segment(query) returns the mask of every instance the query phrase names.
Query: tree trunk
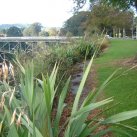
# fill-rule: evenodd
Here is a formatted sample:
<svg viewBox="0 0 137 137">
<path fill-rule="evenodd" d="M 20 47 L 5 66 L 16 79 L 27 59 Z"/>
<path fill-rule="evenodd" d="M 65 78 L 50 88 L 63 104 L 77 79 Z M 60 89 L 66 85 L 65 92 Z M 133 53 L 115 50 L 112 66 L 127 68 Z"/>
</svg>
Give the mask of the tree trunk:
<svg viewBox="0 0 137 137">
<path fill-rule="evenodd" d="M 114 29 L 116 30 L 115 33 L 116 31 L 115 35 L 117 39 L 118 35 L 118 28 Z"/>
<path fill-rule="evenodd" d="M 137 23 L 136 25 L 136 40 L 137 38 Z"/>
<path fill-rule="evenodd" d="M 113 37 L 115 37 L 115 28 L 113 28 Z"/>
<path fill-rule="evenodd" d="M 126 34 L 125 33 L 125 28 L 123 28 L 123 38 L 124 38 Z"/>
<path fill-rule="evenodd" d="M 120 29 L 119 27 L 119 34 L 118 32 L 119 38 L 121 38 L 121 34 Z"/>
<path fill-rule="evenodd" d="M 133 33 L 134 27 L 132 25 L 132 40 L 134 38 L 134 34 Z"/>
</svg>

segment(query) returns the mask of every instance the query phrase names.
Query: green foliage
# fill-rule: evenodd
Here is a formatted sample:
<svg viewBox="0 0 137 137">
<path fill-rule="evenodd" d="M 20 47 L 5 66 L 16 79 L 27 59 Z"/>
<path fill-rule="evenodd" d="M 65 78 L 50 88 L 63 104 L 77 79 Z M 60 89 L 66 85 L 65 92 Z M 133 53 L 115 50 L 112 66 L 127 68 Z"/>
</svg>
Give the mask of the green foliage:
<svg viewBox="0 0 137 137">
<path fill-rule="evenodd" d="M 18 37 L 22 36 L 22 32 L 20 28 L 13 26 L 14 27 L 10 27 L 6 32 L 6 35 L 9 37 Z"/>
<path fill-rule="evenodd" d="M 90 59 L 94 52 L 96 48 L 96 45 L 99 46 L 100 46 L 98 41 L 98 45 L 96 43 L 92 42 L 89 40 L 80 39 L 75 42 L 71 42 L 70 44 L 63 45 L 59 44 L 48 46 L 47 46 L 43 43 L 38 43 L 37 47 L 38 46 L 39 47 L 37 51 L 32 54 L 34 55 L 29 54 L 25 54 L 22 52 L 20 53 L 18 57 L 20 61 L 21 59 L 21 64 L 25 65 L 26 64 L 31 60 L 33 59 L 34 63 L 34 75 L 39 78 L 41 78 L 41 73 L 45 74 L 44 75 L 48 72 L 50 73 L 56 62 L 59 62 L 59 67 L 57 79 L 59 81 L 63 75 L 65 80 L 70 74 L 72 70 L 72 66 L 77 63 L 85 61 L 86 59 Z M 62 80 L 61 84 L 63 87 L 64 82 Z M 58 91 L 60 92 L 60 88 Z M 100 52 L 99 53 L 100 55 Z"/>
<path fill-rule="evenodd" d="M 70 38 L 71 37 L 74 35 L 72 33 L 68 31 L 66 34 L 66 37 Z"/>
<path fill-rule="evenodd" d="M 117 36 L 120 33 L 122 33 L 124 27 L 126 35 L 132 35 L 129 33 L 132 26 L 133 18 L 133 12 L 129 11 L 122 11 L 116 8 L 110 7 L 112 6 L 107 6 L 103 4 L 99 4 L 97 5 L 96 5 L 92 8 L 90 16 L 87 20 L 85 24 L 86 28 L 86 33 L 97 33 L 102 32 L 104 31 L 105 33 L 115 37 L 115 34 L 113 33 L 117 33 Z M 122 31 L 118 30 L 121 29 Z"/>
<path fill-rule="evenodd" d="M 49 29 L 48 32 L 50 36 L 57 36 L 58 35 L 58 31 L 57 28 L 53 27 Z"/>
<path fill-rule="evenodd" d="M 15 54 L 7 52 L 0 51 L 0 62 L 2 62 L 4 58 L 7 60 L 11 61 L 12 63 L 15 59 L 16 61 L 16 57 Z"/>
<path fill-rule="evenodd" d="M 135 0 L 124 0 L 126 1 L 120 0 L 102 0 L 100 1 L 106 4 L 111 5 L 118 8 L 123 9 L 128 9 L 132 6 L 136 8 L 137 10 L 137 1 Z M 76 11 L 80 9 L 84 6 L 86 2 L 90 2 L 92 4 L 95 2 L 99 2 L 96 0 L 73 0 L 74 2 L 75 3 L 76 3 L 75 11 L 76 9 Z"/>
<path fill-rule="evenodd" d="M 49 36 L 49 33 L 48 32 L 43 30 L 43 32 L 42 30 L 39 34 L 39 36 Z"/>
<path fill-rule="evenodd" d="M 88 59 L 89 57 L 90 59 L 93 54 L 95 50 L 95 44 L 94 46 L 92 42 L 84 41 L 83 39 L 79 41 L 78 41 L 71 45 L 66 45 L 65 47 L 63 46 L 57 45 L 56 47 L 52 47 L 55 49 L 51 51 L 51 61 L 53 65 L 56 62 L 60 62 L 61 64 L 61 66 L 65 66 L 70 67 L 74 64 L 78 62 L 80 62 L 85 59 L 85 55 Z"/>
<path fill-rule="evenodd" d="M 39 50 L 38 50 L 31 55 L 32 54 L 21 52 L 18 56 L 19 60 L 21 60 L 21 64 L 26 65 L 24 64 L 28 64 L 33 58 L 34 66 L 34 76 L 41 79 L 41 73 L 43 73 L 45 75 L 48 73 L 46 72 L 50 73 L 56 62 L 59 62 L 59 68 L 57 78 L 57 82 L 58 80 L 59 82 L 63 75 L 64 77 L 64 81 L 62 81 L 58 90 L 58 93 L 60 93 L 61 86 L 62 88 L 64 84 L 64 82 L 68 77 L 70 74 L 72 70 L 72 66 L 78 62 L 81 62 L 85 60 L 85 58 L 91 58 L 95 49 L 93 43 L 88 41 L 84 41 L 83 39 L 72 43 L 64 45 L 59 44 L 48 46 L 44 44 L 46 43 L 38 43 Z M 17 75 L 18 77 L 18 74 Z"/>
<path fill-rule="evenodd" d="M 67 30 L 64 28 L 60 28 L 58 35 L 61 36 L 66 36 Z"/>
<path fill-rule="evenodd" d="M 54 97 L 55 98 L 58 86 L 55 85 L 58 72 L 58 67 L 56 64 L 50 76 L 48 74 L 40 80 L 36 78 L 34 83 L 33 70 L 33 63 L 30 63 L 23 71 L 21 79 L 21 84 L 20 86 L 21 98 L 17 100 L 14 96 L 15 92 L 18 92 L 18 90 L 14 88 L 10 87 L 5 83 L 3 83 L 8 91 L 1 94 L 1 100 L 1 113 L 0 117 L 1 121 L 1 135 L 5 137 L 19 137 L 23 136 L 30 137 L 58 137 L 63 127 L 64 131 L 64 137 L 70 137 L 74 136 L 85 137 L 91 135 L 94 137 L 103 135 L 110 131 L 114 131 L 120 133 L 118 134 L 131 135 L 124 130 L 115 128 L 115 129 L 109 127 L 104 131 L 100 131 L 94 132 L 102 125 L 108 125 L 119 124 L 119 126 L 125 126 L 125 128 L 130 128 L 131 130 L 136 129 L 118 123 L 120 122 L 137 116 L 137 110 L 129 111 L 120 113 L 101 120 L 99 114 L 95 114 L 92 119 L 88 120 L 87 118 L 89 114 L 95 109 L 103 106 L 113 101 L 112 97 L 101 101 L 96 102 L 97 97 L 99 93 L 103 91 L 103 90 L 113 78 L 116 73 L 116 71 L 110 76 L 106 80 L 99 89 L 94 93 L 91 91 L 82 104 L 79 104 L 80 99 L 83 89 L 85 83 L 93 61 L 95 54 L 94 54 L 87 67 L 84 72 L 83 77 L 79 86 L 73 105 L 71 115 L 67 121 L 65 126 L 59 127 L 59 123 L 64 108 L 67 104 L 64 103 L 68 90 L 70 79 L 69 77 L 66 82 L 59 96 L 59 101 L 55 102 Z M 56 115 L 53 119 L 52 112 L 54 108 L 53 105 L 55 103 L 57 104 L 57 110 Z"/>
<path fill-rule="evenodd" d="M 83 12 L 78 12 L 78 13 L 74 15 L 66 21 L 64 25 L 64 29 L 68 32 L 72 33 L 73 36 L 80 36 L 84 35 L 84 31 L 85 29 L 84 24 L 88 18 L 90 13 L 91 12 L 87 12 L 81 11 Z"/>
<path fill-rule="evenodd" d="M 29 27 L 24 29 L 23 34 L 25 36 L 39 36 L 39 34 L 41 31 L 42 25 L 41 24 L 36 22 L 36 23 L 31 24 Z"/>
<path fill-rule="evenodd" d="M 111 6 L 114 5 L 109 3 L 116 3 L 120 5 L 121 5 L 120 3 L 126 4 L 126 2 L 121 0 L 122 1 L 118 2 L 106 0 L 96 1 L 98 0 L 90 0 L 92 1 L 91 4 L 93 5 L 90 11 L 86 12 L 76 12 L 76 14 L 66 21 L 65 25 L 65 29 L 69 32 L 71 32 L 74 36 L 77 35 L 84 35 L 99 34 L 102 32 L 111 36 L 115 37 L 119 36 L 119 37 L 123 36 L 124 37 L 126 35 L 131 36 L 131 29 L 133 24 L 133 20 L 134 12 L 131 10 L 122 10 L 116 6 Z M 77 9 L 78 7 L 83 7 L 83 5 L 89 0 L 74 0 Z M 105 4 L 108 3 L 110 4 Z M 95 1 L 95 5 L 94 3 Z"/>
<path fill-rule="evenodd" d="M 1 36 L 4 36 L 5 35 L 7 30 L 3 28 L 0 28 L 0 32 Z"/>
<path fill-rule="evenodd" d="M 125 0 L 127 1 L 119 0 L 114 0 L 116 1 L 110 0 L 104 0 L 103 2 L 109 5 L 113 5 L 111 6 L 117 7 L 121 9 L 128 9 L 132 6 L 136 8 L 137 8 L 137 1 L 135 0 Z M 91 2 L 95 0 L 90 0 Z"/>
</svg>

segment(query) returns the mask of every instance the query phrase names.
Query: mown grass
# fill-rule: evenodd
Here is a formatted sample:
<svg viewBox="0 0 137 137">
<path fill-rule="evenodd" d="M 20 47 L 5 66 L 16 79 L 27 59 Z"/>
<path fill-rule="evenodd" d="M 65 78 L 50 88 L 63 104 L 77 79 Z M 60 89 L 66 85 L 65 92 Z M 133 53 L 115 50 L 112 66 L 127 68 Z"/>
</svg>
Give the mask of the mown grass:
<svg viewBox="0 0 137 137">
<path fill-rule="evenodd" d="M 105 53 L 104 53 L 99 57 L 101 58 L 96 59 L 96 62 L 97 64 L 113 61 L 118 59 L 122 59 L 132 57 L 136 54 L 137 54 L 137 41 L 135 40 L 111 40 L 110 43 L 111 47 L 110 45 L 109 49 L 106 50 Z"/>
<path fill-rule="evenodd" d="M 137 69 L 132 69 L 134 70 L 131 70 L 127 73 L 118 79 L 115 80 L 110 83 L 104 91 L 104 92 L 103 96 L 108 97 L 114 97 L 114 101 L 113 104 L 119 103 L 118 104 L 115 108 L 114 108 L 106 112 L 106 116 L 109 116 L 115 114 L 119 112 L 127 111 L 128 110 L 137 109 Z M 133 57 L 137 54 L 137 41 L 133 40 L 112 40 L 111 43 L 111 45 L 108 50 L 97 59 L 96 58 L 95 63 L 98 67 L 97 68 L 98 86 L 105 81 L 108 76 L 112 74 L 115 70 L 119 68 L 120 66 L 115 63 L 116 62 L 123 59 L 127 59 Z M 129 125 L 130 125 L 137 128 L 137 118 L 134 118 L 123 123 Z M 122 66 L 122 71 L 121 69 L 118 73 L 119 75 L 124 71 L 131 67 L 130 66 L 126 67 Z M 137 135 L 133 131 L 133 136 L 136 137 Z M 115 135 L 116 137 L 120 137 L 119 135 Z"/>
</svg>

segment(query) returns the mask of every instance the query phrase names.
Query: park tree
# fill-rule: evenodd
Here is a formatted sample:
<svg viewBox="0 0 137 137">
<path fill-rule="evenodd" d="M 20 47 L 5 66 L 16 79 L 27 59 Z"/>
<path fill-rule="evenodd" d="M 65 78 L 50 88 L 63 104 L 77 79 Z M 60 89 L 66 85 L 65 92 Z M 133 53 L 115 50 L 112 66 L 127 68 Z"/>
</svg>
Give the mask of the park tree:
<svg viewBox="0 0 137 137">
<path fill-rule="evenodd" d="M 40 36 L 49 36 L 49 33 L 46 31 L 44 30 L 40 32 L 39 35 Z"/>
<path fill-rule="evenodd" d="M 25 28 L 23 31 L 23 36 L 31 36 L 31 33 L 30 28 Z"/>
<path fill-rule="evenodd" d="M 7 37 L 19 37 L 23 35 L 21 29 L 17 27 L 13 26 L 9 28 L 6 33 Z"/>
<path fill-rule="evenodd" d="M 135 34 L 137 40 L 137 17 L 135 17 L 134 20 L 133 28 L 134 28 L 136 29 L 135 30 Z M 134 29 L 133 29 L 133 34 L 134 33 Z"/>
<path fill-rule="evenodd" d="M 56 27 L 53 27 L 49 29 L 48 32 L 50 36 L 57 36 L 59 31 L 58 30 Z"/>
<path fill-rule="evenodd" d="M 63 27 L 64 28 L 60 28 L 58 35 L 61 36 L 66 36 L 67 32 L 67 30 Z"/>
<path fill-rule="evenodd" d="M 66 38 L 67 36 L 68 38 L 73 36 L 74 35 L 70 32 L 67 32 L 66 34 Z"/>
<path fill-rule="evenodd" d="M 86 32 L 90 32 L 88 33 L 95 32 L 103 32 L 103 31 L 107 34 L 115 36 L 117 33 L 121 37 L 120 35 L 122 34 L 124 36 L 126 32 L 125 33 L 125 29 L 126 27 L 126 31 L 131 29 L 132 25 L 133 15 L 133 13 L 129 11 L 124 11 L 117 9 L 119 8 L 114 8 L 110 6 L 102 4 L 98 4 L 93 7 L 91 11 L 91 14 L 88 19 L 86 23 Z"/>
<path fill-rule="evenodd" d="M 7 30 L 3 28 L 1 29 L 0 30 L 1 35 L 2 34 L 6 34 Z"/>
<path fill-rule="evenodd" d="M 85 35 L 84 34 L 85 28 L 84 24 L 89 17 L 90 12 L 86 11 L 87 12 L 83 11 L 81 12 L 79 12 L 75 14 L 66 21 L 64 25 L 64 29 L 68 32 L 72 33 L 72 35 L 77 36 Z"/>
<path fill-rule="evenodd" d="M 23 36 L 22 29 L 14 26 L 10 27 L 9 29 L 7 29 L 6 33 L 7 37 L 19 37 Z M 10 42 L 10 49 L 14 49 L 16 47 L 17 43 L 15 42 Z M 23 42 L 22 41 L 21 46 L 20 48 L 25 49 L 23 48 L 27 46 L 25 42 Z M 4 47 L 4 49 L 8 50 L 6 49 L 8 48 L 9 51 L 9 47 Z"/>
<path fill-rule="evenodd" d="M 29 27 L 24 29 L 23 34 L 25 36 L 39 36 L 39 34 L 41 31 L 42 25 L 41 24 L 36 22 L 36 23 L 31 24 Z"/>
<path fill-rule="evenodd" d="M 114 19 L 115 24 L 116 28 L 120 29 L 118 30 L 118 34 L 119 33 L 123 34 L 123 38 L 127 33 L 128 36 L 133 34 L 131 32 L 133 25 L 133 21 L 134 15 L 132 11 L 127 11 L 129 10 L 125 11 L 121 11 L 120 9 L 119 13 Z"/>
<path fill-rule="evenodd" d="M 108 31 L 109 31 L 110 28 L 111 30 L 112 23 L 111 18 L 112 20 L 112 16 L 109 15 L 114 11 L 112 9 L 107 6 L 105 6 L 100 4 L 95 6 L 94 6 L 91 12 L 90 16 L 87 21 L 86 24 L 86 31 L 90 32 L 88 33 L 92 33 L 96 32 L 95 33 L 99 31 L 102 32 L 104 29 L 106 33 Z"/>
<path fill-rule="evenodd" d="M 131 6 L 136 8 L 137 10 L 137 0 L 73 0 L 75 4 L 76 4 L 74 9 L 77 11 L 78 10 L 82 8 L 86 3 L 87 2 L 91 3 L 91 6 L 95 4 L 93 3 L 101 2 L 111 6 L 116 7 L 121 9 L 125 9 L 123 10 L 128 9 L 131 7 Z"/>
</svg>

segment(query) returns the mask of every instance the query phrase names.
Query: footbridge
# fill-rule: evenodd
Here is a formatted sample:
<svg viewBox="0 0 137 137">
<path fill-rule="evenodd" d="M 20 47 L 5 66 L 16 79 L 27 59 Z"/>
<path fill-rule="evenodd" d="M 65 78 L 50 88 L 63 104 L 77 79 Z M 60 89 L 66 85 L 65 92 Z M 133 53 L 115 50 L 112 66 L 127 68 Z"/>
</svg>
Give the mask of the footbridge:
<svg viewBox="0 0 137 137">
<path fill-rule="evenodd" d="M 66 44 L 70 43 L 70 39 L 67 37 L 62 37 L 57 36 L 53 37 L 0 37 L 0 51 L 5 51 L 5 50 L 9 52 L 14 52 L 20 49 L 24 50 L 25 51 L 32 50 L 30 51 L 37 50 L 39 44 L 37 43 L 43 43 L 43 46 L 44 44 L 46 48 L 47 45 L 54 44 Z M 78 39 L 81 37 L 71 37 L 71 41 L 73 39 Z"/>
</svg>

